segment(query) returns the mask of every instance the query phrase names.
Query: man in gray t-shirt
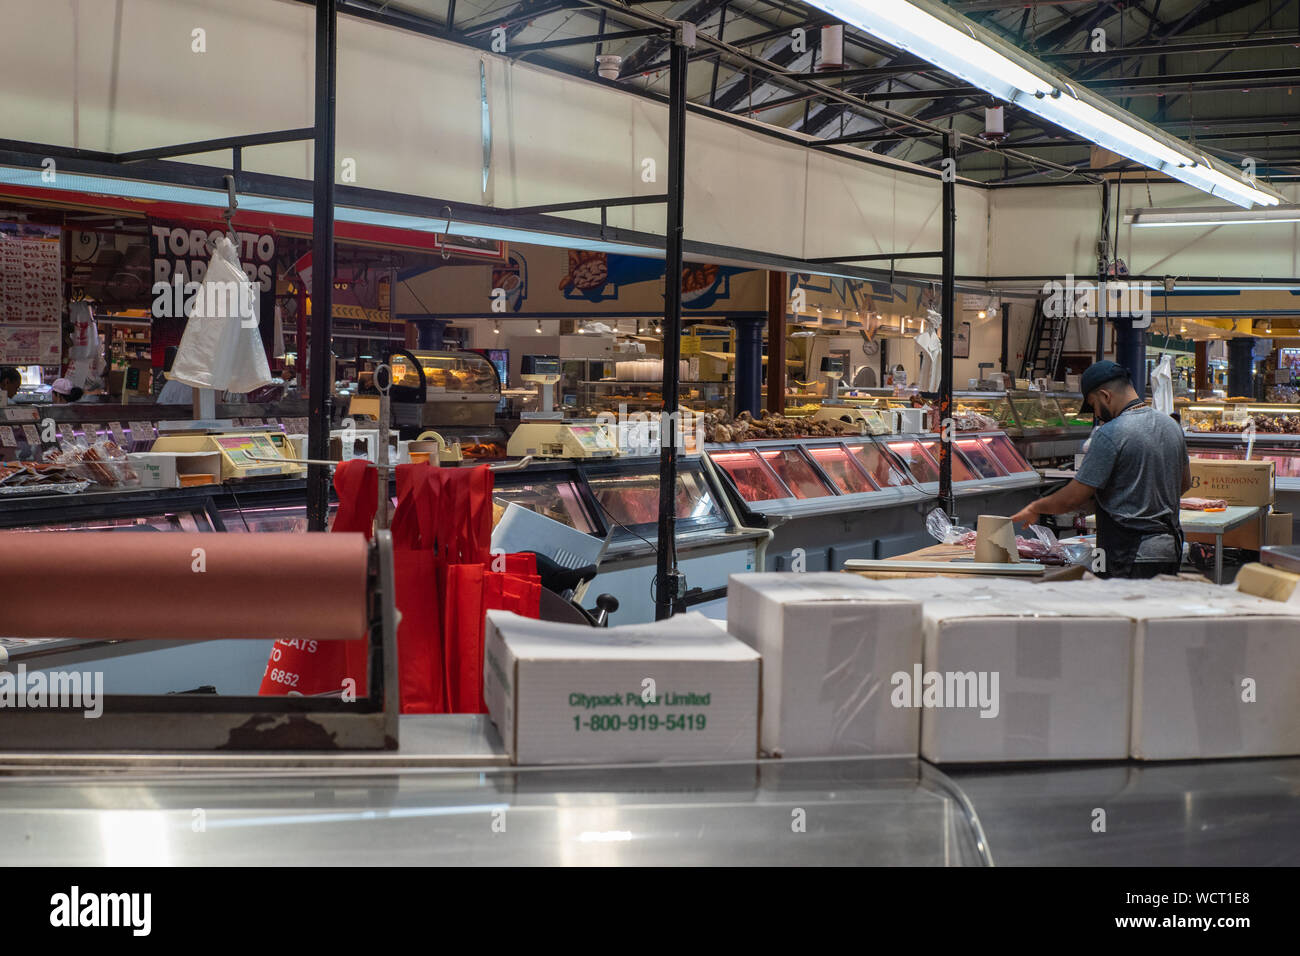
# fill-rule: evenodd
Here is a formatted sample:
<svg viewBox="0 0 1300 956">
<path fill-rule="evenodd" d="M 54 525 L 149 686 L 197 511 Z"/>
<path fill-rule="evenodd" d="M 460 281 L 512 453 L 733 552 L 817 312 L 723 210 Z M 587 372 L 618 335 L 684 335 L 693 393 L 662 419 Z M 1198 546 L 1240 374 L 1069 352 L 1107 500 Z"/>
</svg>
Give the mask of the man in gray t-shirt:
<svg viewBox="0 0 1300 956">
<path fill-rule="evenodd" d="M 1190 471 L 1184 436 L 1178 424 L 1170 417 L 1142 404 L 1125 369 L 1111 361 L 1096 363 L 1085 372 L 1082 381 L 1085 406 L 1090 406 L 1099 425 L 1093 432 L 1085 458 L 1075 478 L 1062 489 L 1030 504 L 1012 519 L 1030 524 L 1040 514 L 1069 513 L 1096 497 L 1098 530 L 1097 543 L 1105 557 L 1107 576 L 1145 579 L 1161 573 L 1176 573 L 1180 565 L 1183 537 L 1179 520 L 1179 499 L 1190 485 Z"/>
</svg>

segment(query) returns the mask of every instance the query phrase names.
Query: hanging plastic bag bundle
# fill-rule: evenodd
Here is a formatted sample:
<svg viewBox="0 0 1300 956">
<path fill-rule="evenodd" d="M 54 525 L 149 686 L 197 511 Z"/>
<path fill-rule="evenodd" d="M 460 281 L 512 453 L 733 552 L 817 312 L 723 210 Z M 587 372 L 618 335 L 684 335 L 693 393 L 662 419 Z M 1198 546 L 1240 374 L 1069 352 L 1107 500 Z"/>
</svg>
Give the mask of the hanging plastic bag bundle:
<svg viewBox="0 0 1300 956">
<path fill-rule="evenodd" d="M 193 301 L 187 323 L 169 377 L 196 388 L 245 393 L 273 381 L 259 332 L 260 288 L 248 278 L 241 265 L 234 245 L 228 237 L 222 236 L 217 241 L 203 281 Z"/>
<path fill-rule="evenodd" d="M 1172 355 L 1165 352 L 1151 374 L 1152 390 L 1152 405 L 1155 410 L 1166 415 L 1172 415 L 1174 410 L 1172 379 Z"/>
</svg>

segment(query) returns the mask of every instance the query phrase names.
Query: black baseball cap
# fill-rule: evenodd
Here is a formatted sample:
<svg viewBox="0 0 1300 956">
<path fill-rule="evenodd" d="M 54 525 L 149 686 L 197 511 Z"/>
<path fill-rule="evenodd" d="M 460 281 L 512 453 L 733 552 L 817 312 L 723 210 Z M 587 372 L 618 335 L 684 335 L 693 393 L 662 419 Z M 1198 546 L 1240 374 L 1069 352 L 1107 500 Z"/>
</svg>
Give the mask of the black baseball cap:
<svg viewBox="0 0 1300 956">
<path fill-rule="evenodd" d="M 1128 370 L 1114 361 L 1102 360 L 1091 365 L 1082 375 L 1080 389 L 1083 396 L 1083 402 L 1080 411 L 1091 411 L 1088 398 L 1091 392 L 1105 384 L 1118 378 L 1131 382 L 1131 376 Z"/>
</svg>

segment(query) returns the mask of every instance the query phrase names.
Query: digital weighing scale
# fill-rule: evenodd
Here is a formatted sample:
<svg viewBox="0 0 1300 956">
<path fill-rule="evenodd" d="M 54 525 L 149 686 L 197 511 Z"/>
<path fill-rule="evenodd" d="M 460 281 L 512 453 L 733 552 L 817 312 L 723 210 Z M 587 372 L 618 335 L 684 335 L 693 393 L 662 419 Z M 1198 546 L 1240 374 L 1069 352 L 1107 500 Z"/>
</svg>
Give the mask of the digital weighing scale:
<svg viewBox="0 0 1300 956">
<path fill-rule="evenodd" d="M 522 421 L 511 436 L 507 446 L 507 454 L 513 457 L 526 457 L 561 459 L 596 459 L 617 457 L 620 453 L 616 439 L 607 423 L 595 420 L 571 420 L 567 421 Z"/>
</svg>

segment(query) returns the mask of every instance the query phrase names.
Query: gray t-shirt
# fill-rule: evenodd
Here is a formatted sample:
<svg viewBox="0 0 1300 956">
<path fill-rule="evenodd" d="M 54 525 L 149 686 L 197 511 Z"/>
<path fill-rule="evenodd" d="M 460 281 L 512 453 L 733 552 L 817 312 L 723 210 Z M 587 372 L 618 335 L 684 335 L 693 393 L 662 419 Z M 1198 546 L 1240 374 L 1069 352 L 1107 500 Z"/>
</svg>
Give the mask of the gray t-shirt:
<svg viewBox="0 0 1300 956">
<path fill-rule="evenodd" d="M 1183 474 L 1188 461 L 1184 435 L 1179 425 L 1169 416 L 1148 406 L 1133 408 L 1093 431 L 1089 448 L 1076 476 L 1078 481 L 1095 489 L 1098 505 L 1123 527 L 1144 536 L 1136 557 L 1137 562 L 1178 560 L 1176 539 L 1169 532 L 1170 525 L 1177 526 Z"/>
</svg>

